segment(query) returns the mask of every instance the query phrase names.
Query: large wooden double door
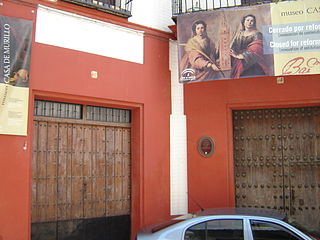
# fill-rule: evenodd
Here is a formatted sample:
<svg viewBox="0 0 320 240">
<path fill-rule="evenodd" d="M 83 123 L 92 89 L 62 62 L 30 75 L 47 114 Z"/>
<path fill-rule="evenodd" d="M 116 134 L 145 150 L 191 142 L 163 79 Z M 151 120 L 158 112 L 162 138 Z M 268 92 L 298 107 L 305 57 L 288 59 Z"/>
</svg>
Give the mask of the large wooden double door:
<svg viewBox="0 0 320 240">
<path fill-rule="evenodd" d="M 251 110 L 242 110 L 233 112 L 235 184 L 236 205 L 240 207 L 263 208 L 285 211 L 289 216 L 310 229 L 320 231 L 320 111 L 320 107 L 307 107 L 305 108 L 271 109 Z"/>
<path fill-rule="evenodd" d="M 130 128 L 115 126 L 106 126 L 71 123 L 54 120 L 34 120 L 33 146 L 32 183 L 32 239 L 44 239 L 48 240 L 65 239 L 130 239 L 130 231 L 131 176 L 130 167 Z"/>
</svg>

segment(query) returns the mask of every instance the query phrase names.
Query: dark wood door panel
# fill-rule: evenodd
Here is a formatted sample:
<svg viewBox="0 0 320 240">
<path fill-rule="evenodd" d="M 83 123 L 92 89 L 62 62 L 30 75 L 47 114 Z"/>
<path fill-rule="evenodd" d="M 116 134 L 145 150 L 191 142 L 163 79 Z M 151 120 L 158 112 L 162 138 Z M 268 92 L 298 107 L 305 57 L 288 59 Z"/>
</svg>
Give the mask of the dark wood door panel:
<svg viewBox="0 0 320 240">
<path fill-rule="evenodd" d="M 279 140 L 278 136 L 280 132 L 278 127 L 279 117 L 276 110 L 258 110 L 254 111 L 246 110 L 244 111 L 235 111 L 233 116 L 234 122 L 234 146 L 235 167 L 236 191 L 237 205 L 240 207 L 264 207 L 273 209 L 283 205 L 283 200 L 282 175 L 283 171 L 282 164 L 282 155 L 278 148 L 279 144 Z"/>
<path fill-rule="evenodd" d="M 320 183 L 320 120 L 319 107 L 310 107 L 306 108 L 274 109 L 233 111 L 233 118 L 234 146 L 235 181 L 236 204 L 240 207 L 261 207 L 277 209 L 282 211 L 286 211 L 289 215 L 311 228 L 320 230 Z"/>
<path fill-rule="evenodd" d="M 44 234 L 55 239 L 63 235 L 73 235 L 78 237 L 87 233 L 74 232 L 82 226 L 85 232 L 96 223 L 112 221 L 117 216 L 124 216 L 126 220 L 130 216 L 131 206 L 131 163 L 131 143 L 130 128 L 110 126 L 98 126 L 66 122 L 34 121 L 33 155 L 32 170 L 32 213 L 33 233 L 34 237 Z M 110 230 L 110 233 L 104 233 L 106 237 L 114 230 Z M 124 225 L 115 228 L 129 227 Z M 115 223 L 110 222 L 110 226 Z"/>
<path fill-rule="evenodd" d="M 282 109 L 282 129 L 283 155 L 287 165 L 286 170 L 285 180 L 288 186 L 286 189 L 285 195 L 289 202 L 290 214 L 293 217 L 306 224 L 311 228 L 320 228 L 320 184 L 320 112 L 318 107 L 303 108 Z"/>
</svg>

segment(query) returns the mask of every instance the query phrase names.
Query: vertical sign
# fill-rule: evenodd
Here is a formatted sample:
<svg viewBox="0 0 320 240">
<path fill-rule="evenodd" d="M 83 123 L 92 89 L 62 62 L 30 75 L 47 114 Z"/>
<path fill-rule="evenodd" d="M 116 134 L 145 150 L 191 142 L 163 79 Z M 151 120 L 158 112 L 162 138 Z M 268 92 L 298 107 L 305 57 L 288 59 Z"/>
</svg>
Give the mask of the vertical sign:
<svg viewBox="0 0 320 240">
<path fill-rule="evenodd" d="M 4 16 L 0 16 L 0 52 L 1 50 L 0 59 L 0 134 L 21 135 L 27 135 L 28 104 L 29 92 L 29 82 L 30 60 L 32 37 L 32 21 L 22 19 L 12 18 Z"/>
</svg>

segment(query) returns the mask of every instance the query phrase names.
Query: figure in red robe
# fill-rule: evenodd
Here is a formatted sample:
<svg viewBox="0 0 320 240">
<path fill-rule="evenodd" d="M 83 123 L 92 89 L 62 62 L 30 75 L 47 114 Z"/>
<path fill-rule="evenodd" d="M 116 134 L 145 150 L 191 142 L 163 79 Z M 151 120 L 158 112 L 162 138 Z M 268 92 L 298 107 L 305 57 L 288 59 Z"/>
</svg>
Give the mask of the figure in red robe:
<svg viewBox="0 0 320 240">
<path fill-rule="evenodd" d="M 243 17 L 242 22 L 242 30 L 238 33 L 236 35 L 232 41 L 231 45 L 230 54 L 232 57 L 232 67 L 230 75 L 230 78 L 237 78 L 249 76 L 267 76 L 271 74 L 268 62 L 268 56 L 263 54 L 263 38 L 262 33 L 257 30 L 256 23 L 256 17 L 250 14 Z"/>
</svg>

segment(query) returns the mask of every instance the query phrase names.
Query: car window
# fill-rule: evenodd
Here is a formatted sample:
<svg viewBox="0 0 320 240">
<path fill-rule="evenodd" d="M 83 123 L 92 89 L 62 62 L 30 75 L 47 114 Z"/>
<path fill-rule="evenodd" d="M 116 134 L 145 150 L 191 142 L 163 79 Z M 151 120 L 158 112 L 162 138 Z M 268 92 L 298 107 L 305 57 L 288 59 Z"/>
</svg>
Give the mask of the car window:
<svg viewBox="0 0 320 240">
<path fill-rule="evenodd" d="M 186 230 L 184 240 L 214 240 L 221 239 L 236 240 L 240 240 L 244 239 L 243 236 L 243 221 L 238 219 L 224 219 L 220 220 L 215 220 L 209 221 L 195 225 Z"/>
<path fill-rule="evenodd" d="M 254 240 L 303 240 L 293 232 L 286 228 L 278 224 L 269 222 L 253 220 L 250 220 L 251 224 L 252 232 Z"/>
<path fill-rule="evenodd" d="M 205 240 L 206 232 L 206 223 L 201 223 L 196 225 L 195 225 L 187 229 L 186 233 L 185 231 L 185 235 L 184 239 L 187 240 Z"/>
</svg>

